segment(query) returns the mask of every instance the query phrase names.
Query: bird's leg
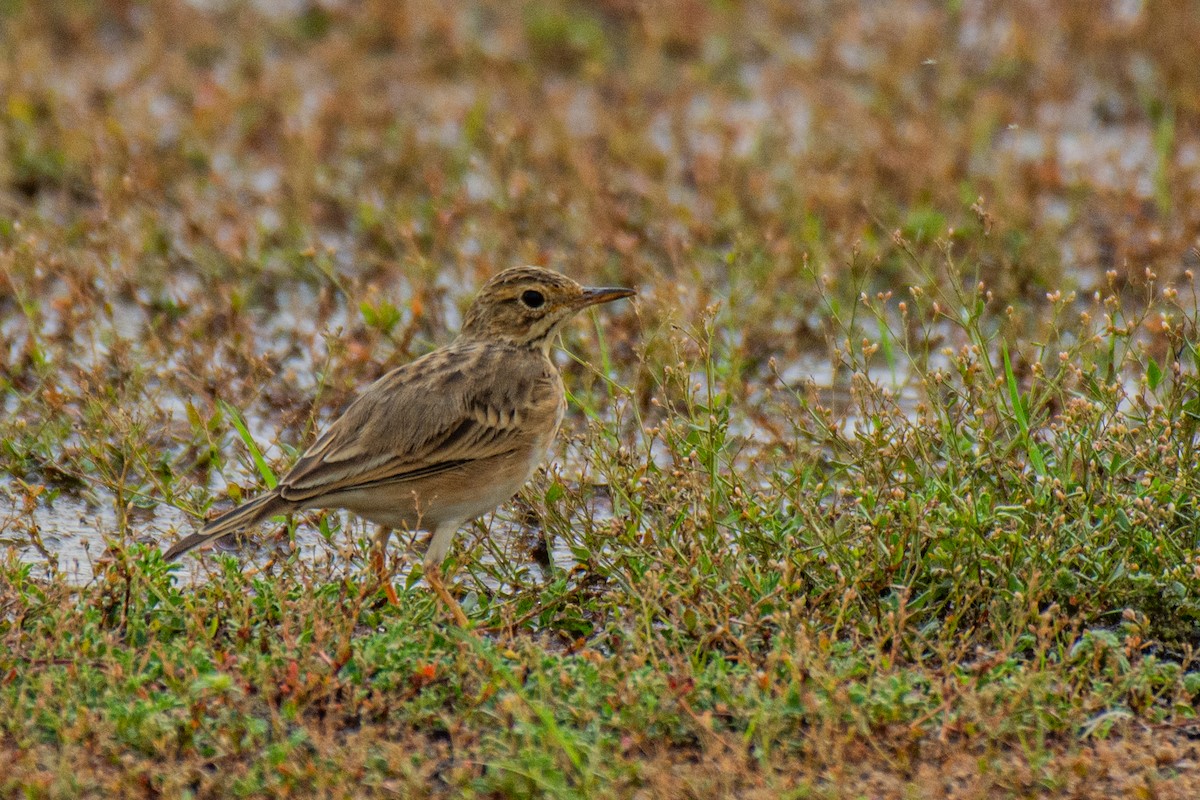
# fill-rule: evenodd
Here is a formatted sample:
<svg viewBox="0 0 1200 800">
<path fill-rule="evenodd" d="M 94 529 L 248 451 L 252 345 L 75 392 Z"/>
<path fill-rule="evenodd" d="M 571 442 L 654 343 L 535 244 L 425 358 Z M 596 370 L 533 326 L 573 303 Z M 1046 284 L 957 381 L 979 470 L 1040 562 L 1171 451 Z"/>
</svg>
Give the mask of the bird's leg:
<svg viewBox="0 0 1200 800">
<path fill-rule="evenodd" d="M 387 570 L 386 547 L 391 533 L 391 529 L 381 525 L 372 540 L 370 559 L 372 568 L 381 584 L 390 603 L 399 606 L 399 600 L 391 581 L 391 577 Z"/>
<path fill-rule="evenodd" d="M 451 613 L 459 626 L 465 629 L 470 627 L 469 621 L 461 607 L 446 588 L 443 582 L 440 566 L 436 564 L 426 564 L 424 575 L 426 581 L 439 597 Z"/>
<path fill-rule="evenodd" d="M 440 566 L 449 550 L 454 534 L 462 523 L 461 521 L 444 521 L 435 526 L 423 561 L 424 575 L 427 582 L 451 612 L 458 625 L 463 628 L 469 628 L 468 619 L 458 603 L 447 590 L 443 580 Z"/>
</svg>

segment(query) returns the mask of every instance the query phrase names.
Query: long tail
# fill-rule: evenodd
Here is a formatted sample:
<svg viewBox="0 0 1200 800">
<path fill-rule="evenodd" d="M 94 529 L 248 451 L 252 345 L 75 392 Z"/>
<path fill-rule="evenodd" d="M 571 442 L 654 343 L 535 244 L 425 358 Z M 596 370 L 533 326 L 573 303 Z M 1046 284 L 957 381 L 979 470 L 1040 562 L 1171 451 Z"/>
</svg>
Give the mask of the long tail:
<svg viewBox="0 0 1200 800">
<path fill-rule="evenodd" d="M 296 507 L 282 498 L 274 489 L 230 511 L 206 524 L 199 532 L 189 535 L 175 544 L 165 552 L 164 559 L 170 561 L 193 549 L 213 542 L 225 536 L 258 523 L 270 517 L 290 512 Z"/>
</svg>

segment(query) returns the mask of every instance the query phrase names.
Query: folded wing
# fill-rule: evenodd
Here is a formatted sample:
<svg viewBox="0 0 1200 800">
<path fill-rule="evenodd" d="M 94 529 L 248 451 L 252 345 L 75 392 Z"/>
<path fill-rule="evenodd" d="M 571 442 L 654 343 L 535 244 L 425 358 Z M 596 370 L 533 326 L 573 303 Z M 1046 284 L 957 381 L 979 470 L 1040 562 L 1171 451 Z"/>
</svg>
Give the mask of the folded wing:
<svg viewBox="0 0 1200 800">
<path fill-rule="evenodd" d="M 544 360 L 468 345 L 450 348 L 393 370 L 367 389 L 307 451 L 278 485 L 281 497 L 299 506 L 319 505 L 324 496 L 429 477 L 479 459 L 502 455 L 530 446 L 529 416 L 553 412 L 557 380 Z"/>
</svg>

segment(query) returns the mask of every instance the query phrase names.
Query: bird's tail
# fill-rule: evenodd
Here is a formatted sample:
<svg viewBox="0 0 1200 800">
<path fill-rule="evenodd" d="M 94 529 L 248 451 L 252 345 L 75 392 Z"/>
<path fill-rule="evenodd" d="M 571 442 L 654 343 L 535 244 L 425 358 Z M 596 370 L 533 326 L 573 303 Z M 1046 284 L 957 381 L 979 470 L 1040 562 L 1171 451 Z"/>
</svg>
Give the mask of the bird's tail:
<svg viewBox="0 0 1200 800">
<path fill-rule="evenodd" d="M 206 524 L 199 532 L 189 535 L 172 546 L 164 554 L 164 559 L 170 561 L 195 548 L 209 544 L 225 536 L 261 522 L 270 517 L 290 512 L 295 508 L 294 504 L 282 498 L 277 490 L 272 490 L 228 512 Z"/>
</svg>

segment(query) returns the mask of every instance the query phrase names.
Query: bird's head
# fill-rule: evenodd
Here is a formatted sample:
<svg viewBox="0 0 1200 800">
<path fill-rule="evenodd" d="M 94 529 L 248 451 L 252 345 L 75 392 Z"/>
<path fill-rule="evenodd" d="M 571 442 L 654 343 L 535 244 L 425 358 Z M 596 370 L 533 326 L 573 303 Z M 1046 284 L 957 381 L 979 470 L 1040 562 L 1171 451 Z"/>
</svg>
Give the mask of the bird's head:
<svg viewBox="0 0 1200 800">
<path fill-rule="evenodd" d="M 635 295 L 636 291 L 626 288 L 588 288 L 557 272 L 533 266 L 508 268 L 496 275 L 480 289 L 466 314 L 460 337 L 484 341 L 500 341 L 524 346 L 537 347 L 547 351 L 564 324 L 577 313 L 587 307 Z"/>
</svg>

